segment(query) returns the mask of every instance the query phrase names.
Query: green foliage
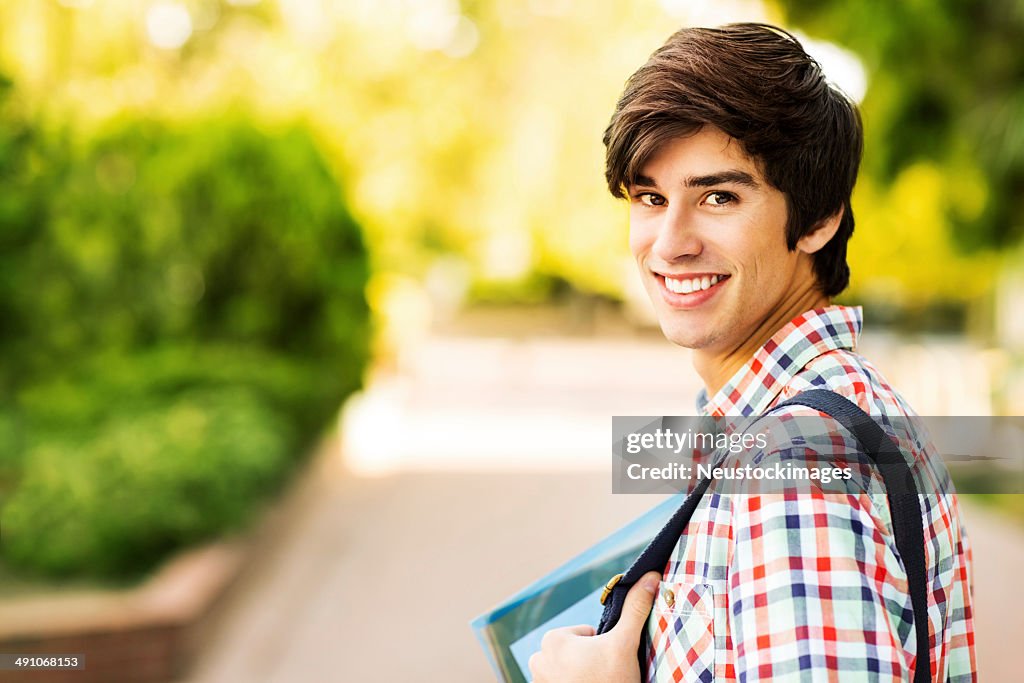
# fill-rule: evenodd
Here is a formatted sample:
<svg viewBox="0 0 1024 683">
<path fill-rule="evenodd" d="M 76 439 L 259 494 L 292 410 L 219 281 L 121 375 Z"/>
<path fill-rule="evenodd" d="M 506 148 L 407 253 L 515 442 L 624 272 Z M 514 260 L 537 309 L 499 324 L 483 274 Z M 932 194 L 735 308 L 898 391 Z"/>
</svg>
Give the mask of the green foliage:
<svg viewBox="0 0 1024 683">
<path fill-rule="evenodd" d="M 23 287 L 32 282 L 33 296 L 21 298 L 17 317 L 0 344 L 21 342 L 18 355 L 31 375 L 46 371 L 54 358 L 80 354 L 82 349 L 109 351 L 169 342 L 230 343 L 275 350 L 321 363 L 342 396 L 358 385 L 361 363 L 350 361 L 364 356 L 367 311 L 362 292 L 368 274 L 360 233 L 339 199 L 338 190 L 307 133 L 297 128 L 271 138 L 237 118 L 197 122 L 177 131 L 153 122 L 128 121 L 108 131 L 75 155 L 52 187 L 45 225 L 35 229 L 35 257 L 20 267 Z"/>
<path fill-rule="evenodd" d="M 625 293 L 627 211 L 604 189 L 602 134 L 626 79 L 677 27 L 720 21 L 713 4 L 643 0 L 631 3 L 528 3 L 488 0 L 461 3 L 462 26 L 477 26 L 478 43 L 453 51 L 394 27 L 420 23 L 403 3 L 311 3 L 302 13 L 225 6 L 179 50 L 153 49 L 132 3 L 96 3 L 70 12 L 36 0 L 0 2 L 0 44 L 21 85 L 52 114 L 97 122 L 128 113 L 178 118 L 189 112 L 222 110 L 227 103 L 275 120 L 300 116 L 324 131 L 333 168 L 345 168 L 351 203 L 372 247 L 378 320 L 401 317 L 388 283 L 426 280 L 450 302 L 464 295 L 531 301 L 558 293 L 544 281 L 565 281 L 578 291 L 620 297 Z M 850 300 L 918 312 L 949 304 L 971 309 L 994 289 L 998 251 L 1024 233 L 1024 100 L 1020 86 L 1024 7 L 1019 0 L 906 2 L 871 0 L 784 0 L 764 6 L 767 19 L 854 50 L 866 66 L 869 87 L 863 106 L 868 146 L 855 205 L 859 232 L 852 242 Z M 99 168 L 106 184 L 118 185 L 131 176 L 115 155 Z M 173 296 L 187 299 L 195 281 L 188 263 L 175 270 Z M 158 204 L 147 208 L 158 225 L 177 221 Z M 216 179 L 225 188 L 246 183 L 245 175 Z M 85 333 L 67 319 L 59 332 L 71 336 Z M 463 274 L 444 280 L 455 261 Z M 237 315 L 256 325 L 245 308 Z M 424 17 L 440 7 L 427 2 Z"/>
<path fill-rule="evenodd" d="M 962 498 L 997 511 L 1019 524 L 1024 525 L 1024 497 L 1017 493 L 970 493 L 966 494 L 959 494 Z"/>
<path fill-rule="evenodd" d="M 332 412 L 337 408 L 335 383 L 320 376 L 318 368 L 302 359 L 248 347 L 205 344 L 189 347 L 178 345 L 139 350 L 131 354 L 108 353 L 82 360 L 75 372 L 69 371 L 49 380 L 38 382 L 20 391 L 16 404 L 17 412 L 31 417 L 33 432 L 81 434 L 89 430 L 110 414 L 129 412 L 144 404 L 158 405 L 172 402 L 184 392 L 232 387 L 242 390 L 271 409 L 290 425 L 296 439 L 315 435 L 324 422 L 313 418 L 327 406 Z M 289 446 L 300 448 L 306 444 L 296 441 Z"/>
<path fill-rule="evenodd" d="M 19 357 L 13 354 L 31 343 L 23 338 L 25 321 L 32 316 L 26 305 L 23 293 L 25 266 L 36 258 L 34 246 L 38 243 L 40 226 L 44 221 L 47 165 L 43 159 L 46 144 L 39 130 L 14 110 L 10 83 L 0 75 L 0 349 L 7 360 Z M 2 362 L 0 366 L 0 397 L 10 395 L 12 375 L 21 363 Z"/>
<path fill-rule="evenodd" d="M 239 526 L 247 519 L 254 502 L 272 490 L 288 462 L 288 425 L 247 392 L 236 388 L 182 393 L 167 402 L 155 401 L 107 416 L 104 421 L 74 434 L 68 429 L 39 436 L 26 453 L 27 464 L 22 480 L 3 510 L 5 557 L 13 564 L 54 575 L 75 574 L 121 576 L 149 569 L 156 559 L 175 549 Z"/>
<path fill-rule="evenodd" d="M 938 0 L 934 2 L 887 2 L 883 0 L 832 1 L 787 0 L 784 4 L 794 22 L 819 36 L 842 43 L 860 55 L 868 69 L 870 87 L 863 106 L 867 128 L 866 171 L 881 183 L 896 180 L 905 169 L 927 162 L 938 166 L 946 183 L 941 209 L 950 223 L 958 245 L 972 249 L 1003 247 L 1024 237 L 1024 88 L 1020 76 L 1024 68 L 1024 52 L 1019 48 L 1024 31 L 1024 6 L 1016 0 L 997 0 L 981 3 L 964 0 Z"/>
<path fill-rule="evenodd" d="M 0 551 L 9 564 L 36 573 L 120 576 L 148 569 L 173 550 L 238 526 L 275 487 L 361 381 L 368 349 L 367 258 L 360 231 L 341 199 L 340 191 L 306 127 L 264 132 L 238 114 L 174 124 L 142 119 L 119 120 L 85 137 L 43 131 L 0 101 L 0 355 L 15 362 L 0 364 Z"/>
</svg>

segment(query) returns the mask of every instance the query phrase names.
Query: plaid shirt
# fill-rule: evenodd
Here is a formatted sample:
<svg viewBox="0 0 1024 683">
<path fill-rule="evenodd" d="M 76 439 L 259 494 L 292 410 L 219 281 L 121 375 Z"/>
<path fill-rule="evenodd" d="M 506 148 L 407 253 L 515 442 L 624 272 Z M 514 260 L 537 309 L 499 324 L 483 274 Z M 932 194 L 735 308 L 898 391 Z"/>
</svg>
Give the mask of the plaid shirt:
<svg viewBox="0 0 1024 683">
<path fill-rule="evenodd" d="M 664 572 L 662 585 L 646 627 L 649 640 L 647 681 L 909 681 L 916 666 L 917 643 L 906 573 L 896 552 L 884 489 L 877 482 L 860 496 L 819 492 L 727 495 L 709 491 L 701 501 Z M 804 313 L 779 330 L 725 386 L 709 400 L 703 392 L 697 401 L 702 412 L 713 416 L 760 415 L 786 399 L 813 387 L 826 388 L 847 397 L 873 416 L 913 416 L 912 410 L 870 363 L 853 352 L 862 325 L 860 308 L 833 306 Z M 927 438 L 895 428 L 882 417 L 882 425 L 921 466 L 932 493 L 921 495 L 929 592 L 928 607 L 932 680 L 953 683 L 976 682 L 971 590 L 971 552 L 948 474 Z M 772 415 L 821 415 L 805 407 L 785 407 Z"/>
</svg>

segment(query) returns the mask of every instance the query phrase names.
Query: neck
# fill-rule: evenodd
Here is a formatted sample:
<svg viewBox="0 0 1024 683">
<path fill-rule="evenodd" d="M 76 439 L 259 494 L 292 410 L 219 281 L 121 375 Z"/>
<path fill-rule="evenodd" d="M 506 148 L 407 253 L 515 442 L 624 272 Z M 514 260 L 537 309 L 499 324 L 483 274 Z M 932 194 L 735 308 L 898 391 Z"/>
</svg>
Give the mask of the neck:
<svg viewBox="0 0 1024 683">
<path fill-rule="evenodd" d="M 704 382 L 708 397 L 713 397 L 754 355 L 772 336 L 793 319 L 804 312 L 829 305 L 829 299 L 810 282 L 808 286 L 793 289 L 751 332 L 747 337 L 731 348 L 721 349 L 696 349 L 693 354 L 693 365 Z"/>
</svg>

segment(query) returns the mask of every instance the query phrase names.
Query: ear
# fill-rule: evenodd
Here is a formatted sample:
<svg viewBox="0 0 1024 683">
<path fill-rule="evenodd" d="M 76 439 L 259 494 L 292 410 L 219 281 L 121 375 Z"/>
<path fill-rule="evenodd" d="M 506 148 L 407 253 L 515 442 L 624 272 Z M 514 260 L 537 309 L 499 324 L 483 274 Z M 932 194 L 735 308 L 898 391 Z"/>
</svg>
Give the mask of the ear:
<svg viewBox="0 0 1024 683">
<path fill-rule="evenodd" d="M 830 241 L 837 231 L 846 208 L 842 205 L 839 210 L 832 215 L 820 221 L 813 229 L 798 240 L 796 247 L 801 251 L 808 254 L 814 254 L 824 247 Z"/>
</svg>

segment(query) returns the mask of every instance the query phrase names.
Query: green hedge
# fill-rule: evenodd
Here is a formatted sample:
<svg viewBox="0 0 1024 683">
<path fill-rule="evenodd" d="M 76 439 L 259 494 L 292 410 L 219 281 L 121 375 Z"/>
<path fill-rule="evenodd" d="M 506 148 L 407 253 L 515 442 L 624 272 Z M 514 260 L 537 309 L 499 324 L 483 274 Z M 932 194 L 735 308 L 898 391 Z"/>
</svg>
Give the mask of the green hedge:
<svg viewBox="0 0 1024 683">
<path fill-rule="evenodd" d="M 221 389 L 179 394 L 170 400 L 111 415 L 93 429 L 74 434 L 53 434 L 30 447 L 26 454 L 29 465 L 4 510 L 4 552 L 10 563 L 55 575 L 82 573 L 115 577 L 143 571 L 169 552 L 245 523 L 252 503 L 272 491 L 289 458 L 287 425 L 255 397 L 244 390 Z"/>
<path fill-rule="evenodd" d="M 8 257 L 19 274 L 7 342 L 16 346 L 23 371 L 36 375 L 50 372 L 54 358 L 176 342 L 252 344 L 328 364 L 323 370 L 335 373 L 340 394 L 358 384 L 362 364 L 350 362 L 365 355 L 367 311 L 363 293 L 368 271 L 360 233 L 339 198 L 339 191 L 307 132 L 299 127 L 269 136 L 234 116 L 174 129 L 151 122 L 126 121 L 101 135 L 69 161 L 57 160 L 56 178 L 45 186 L 46 224 L 32 227 L 33 238 Z"/>
<path fill-rule="evenodd" d="M 5 361 L 0 367 L 0 551 L 6 563 L 29 572 L 58 575 L 126 576 L 145 571 L 176 549 L 240 526 L 280 483 L 361 380 L 368 350 L 367 259 L 359 228 L 346 209 L 338 186 L 305 126 L 264 132 L 239 113 L 180 124 L 126 118 L 86 137 L 43 131 L 5 102 L 0 91 L 0 353 Z"/>
</svg>

